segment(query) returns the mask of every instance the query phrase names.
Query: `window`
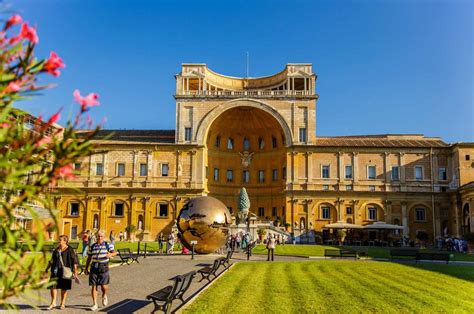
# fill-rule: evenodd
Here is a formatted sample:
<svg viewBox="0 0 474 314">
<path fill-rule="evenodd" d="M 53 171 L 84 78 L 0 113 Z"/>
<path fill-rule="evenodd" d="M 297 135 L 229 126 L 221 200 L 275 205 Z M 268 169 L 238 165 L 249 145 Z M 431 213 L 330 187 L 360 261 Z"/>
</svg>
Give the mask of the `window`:
<svg viewBox="0 0 474 314">
<path fill-rule="evenodd" d="M 272 181 L 277 181 L 278 179 L 278 171 L 277 169 L 273 169 L 272 172 Z"/>
<path fill-rule="evenodd" d="M 185 141 L 191 141 L 192 133 L 192 129 L 187 127 L 186 129 L 185 127 Z"/>
<path fill-rule="evenodd" d="M 259 183 L 263 183 L 265 181 L 264 170 L 259 170 L 258 173 Z"/>
<path fill-rule="evenodd" d="M 394 181 L 398 181 L 399 179 L 399 167 L 397 166 L 392 166 L 391 175 L 391 180 Z"/>
<path fill-rule="evenodd" d="M 427 220 L 425 218 L 425 209 L 423 208 L 416 208 L 415 211 L 415 220 L 418 221 L 423 221 Z"/>
<path fill-rule="evenodd" d="M 422 166 L 415 166 L 415 179 L 418 180 L 422 180 L 423 178 L 423 170 Z"/>
<path fill-rule="evenodd" d="M 443 181 L 447 180 L 447 173 L 446 168 L 442 167 L 443 168 L 439 168 L 439 180 L 443 180 Z"/>
<path fill-rule="evenodd" d="M 274 137 L 272 137 L 272 146 L 273 148 L 277 148 L 277 139 Z"/>
<path fill-rule="evenodd" d="M 169 174 L 169 165 L 167 164 L 161 164 L 161 174 L 163 177 L 167 177 Z"/>
<path fill-rule="evenodd" d="M 329 206 L 326 206 L 322 207 L 322 219 L 330 219 L 330 208 Z"/>
<path fill-rule="evenodd" d="M 247 170 L 243 170 L 243 176 L 242 174 L 243 182 L 245 183 L 249 183 L 250 181 L 250 172 Z"/>
<path fill-rule="evenodd" d="M 347 165 L 346 167 L 345 165 L 345 178 L 348 179 L 352 179 L 353 176 L 352 171 L 352 167 L 351 165 Z"/>
<path fill-rule="evenodd" d="M 374 207 L 369 207 L 368 210 L 368 219 L 371 220 L 376 220 L 377 218 L 377 209 Z"/>
<path fill-rule="evenodd" d="M 124 214 L 124 204 L 122 203 L 114 203 L 114 216 L 123 216 Z"/>
<path fill-rule="evenodd" d="M 246 151 L 250 150 L 250 140 L 248 138 L 244 138 L 243 145 L 244 150 Z"/>
<path fill-rule="evenodd" d="M 282 179 L 286 180 L 286 167 L 283 167 L 282 170 Z"/>
<path fill-rule="evenodd" d="M 147 172 L 148 172 L 147 168 L 147 164 L 145 163 L 141 163 L 140 166 L 140 176 L 147 176 Z"/>
<path fill-rule="evenodd" d="M 234 147 L 234 142 L 232 138 L 228 138 L 227 145 L 227 149 L 232 150 Z"/>
<path fill-rule="evenodd" d="M 470 160 L 470 155 L 465 155 L 465 160 L 468 161 Z"/>
<path fill-rule="evenodd" d="M 346 207 L 346 214 L 350 214 L 348 215 L 352 214 L 352 207 Z"/>
<path fill-rule="evenodd" d="M 330 166 L 328 165 L 323 165 L 322 168 L 322 178 L 329 178 L 330 176 Z"/>
<path fill-rule="evenodd" d="M 125 174 L 125 164 L 123 163 L 118 163 L 117 166 L 117 176 L 124 176 Z"/>
<path fill-rule="evenodd" d="M 262 137 L 259 137 L 258 141 L 259 149 L 262 150 L 263 150 L 265 145 L 264 141 Z"/>
<path fill-rule="evenodd" d="M 323 184 L 322 189 L 327 191 L 328 189 L 329 191 L 329 185 L 324 185 Z"/>
<path fill-rule="evenodd" d="M 219 181 L 219 170 L 218 168 L 214 168 L 213 178 L 215 182 Z"/>
<path fill-rule="evenodd" d="M 168 217 L 168 204 L 166 203 L 160 203 L 159 206 L 159 211 L 157 216 L 162 217 Z"/>
<path fill-rule="evenodd" d="M 374 185 L 370 185 L 369 187 L 369 191 L 374 192 L 375 192 L 375 186 Z"/>
<path fill-rule="evenodd" d="M 74 170 L 78 171 L 81 170 L 81 163 L 74 163 L 73 166 Z"/>
<path fill-rule="evenodd" d="M 227 182 L 232 182 L 233 180 L 233 170 L 227 170 L 227 177 L 226 175 L 227 179 Z"/>
<path fill-rule="evenodd" d="M 96 166 L 96 175 L 101 175 L 105 174 L 103 172 L 103 163 L 97 163 Z"/>
<path fill-rule="evenodd" d="M 79 210 L 80 206 L 78 202 L 73 202 L 71 203 L 70 204 L 70 216 L 79 216 Z"/>
<path fill-rule="evenodd" d="M 259 207 L 258 210 L 258 214 L 261 218 L 262 217 L 266 214 L 265 213 L 264 207 Z"/>
<path fill-rule="evenodd" d="M 215 147 L 218 148 L 220 147 L 220 138 L 221 140 L 220 136 L 217 136 L 215 140 Z"/>
<path fill-rule="evenodd" d="M 306 128 L 300 128 L 299 131 L 299 141 L 302 142 L 306 142 Z"/>
<path fill-rule="evenodd" d="M 368 166 L 367 169 L 367 178 L 370 179 L 375 179 L 376 177 L 376 167 L 374 166 Z"/>
<path fill-rule="evenodd" d="M 272 207 L 272 216 L 275 216 L 273 217 L 277 216 L 277 207 Z"/>
<path fill-rule="evenodd" d="M 346 185 L 346 191 L 352 191 L 353 190 L 353 186 L 351 185 Z"/>
</svg>

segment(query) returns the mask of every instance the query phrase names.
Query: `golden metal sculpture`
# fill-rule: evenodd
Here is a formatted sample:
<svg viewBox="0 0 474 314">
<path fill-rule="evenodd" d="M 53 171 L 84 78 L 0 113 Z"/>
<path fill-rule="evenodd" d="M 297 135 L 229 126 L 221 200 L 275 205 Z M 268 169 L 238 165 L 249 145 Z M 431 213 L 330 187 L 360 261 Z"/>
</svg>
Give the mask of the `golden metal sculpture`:
<svg viewBox="0 0 474 314">
<path fill-rule="evenodd" d="M 178 217 L 177 226 L 181 234 L 181 243 L 189 249 L 192 249 L 191 241 L 197 241 L 194 247 L 195 252 L 205 254 L 214 252 L 226 243 L 229 233 L 228 227 L 231 222 L 231 214 L 225 205 L 220 201 L 212 197 L 205 196 L 195 198 L 187 202 L 181 210 Z"/>
</svg>

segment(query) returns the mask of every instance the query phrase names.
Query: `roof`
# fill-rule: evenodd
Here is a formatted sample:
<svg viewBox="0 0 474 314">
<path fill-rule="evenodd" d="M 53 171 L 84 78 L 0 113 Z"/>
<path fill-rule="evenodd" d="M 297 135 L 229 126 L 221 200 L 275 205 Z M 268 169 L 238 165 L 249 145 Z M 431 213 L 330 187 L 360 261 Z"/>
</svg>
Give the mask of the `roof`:
<svg viewBox="0 0 474 314">
<path fill-rule="evenodd" d="M 416 148 L 435 147 L 449 147 L 449 144 L 445 143 L 439 138 L 429 138 L 419 134 L 397 135 L 399 134 L 385 134 L 381 135 L 346 136 L 322 137 L 316 137 L 316 146 L 343 147 L 411 147 Z"/>
<path fill-rule="evenodd" d="M 99 130 L 97 134 L 94 139 L 97 140 L 132 142 L 161 143 L 175 143 L 175 130 Z M 79 130 L 78 132 L 79 136 L 84 135 L 88 132 L 92 132 L 89 130 Z"/>
</svg>

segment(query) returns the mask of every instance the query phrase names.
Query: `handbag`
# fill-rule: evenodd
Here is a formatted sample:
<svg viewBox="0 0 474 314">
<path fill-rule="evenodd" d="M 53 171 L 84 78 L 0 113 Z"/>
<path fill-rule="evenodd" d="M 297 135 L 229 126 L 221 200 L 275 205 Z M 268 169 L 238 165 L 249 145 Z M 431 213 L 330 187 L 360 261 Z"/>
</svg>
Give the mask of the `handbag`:
<svg viewBox="0 0 474 314">
<path fill-rule="evenodd" d="M 62 275 L 62 279 L 72 280 L 74 277 L 73 273 L 70 267 L 65 267 L 62 259 L 62 255 L 61 252 L 57 252 L 59 253 L 59 258 L 63 271 Z"/>
</svg>

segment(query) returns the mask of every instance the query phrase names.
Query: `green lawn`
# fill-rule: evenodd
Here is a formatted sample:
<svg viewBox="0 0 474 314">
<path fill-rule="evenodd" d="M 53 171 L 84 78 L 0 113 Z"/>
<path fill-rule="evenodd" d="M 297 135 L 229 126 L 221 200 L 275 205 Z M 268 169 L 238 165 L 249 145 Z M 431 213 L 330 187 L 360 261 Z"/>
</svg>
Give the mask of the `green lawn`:
<svg viewBox="0 0 474 314">
<path fill-rule="evenodd" d="M 278 245 L 275 250 L 275 254 L 281 255 L 304 256 L 324 256 L 324 249 L 356 248 L 360 247 L 343 247 L 335 246 L 313 245 L 293 245 Z M 376 258 L 390 258 L 390 248 L 382 247 L 368 247 L 369 257 Z M 450 259 L 453 261 L 474 261 L 474 254 L 465 254 L 450 252 L 455 255 Z M 256 254 L 267 254 L 267 249 L 266 251 L 265 245 L 257 245 L 253 251 Z M 426 250 L 427 252 L 432 251 L 439 252 L 438 250 Z"/>
<path fill-rule="evenodd" d="M 291 262 L 270 262 L 238 263 L 199 296 L 184 312 L 191 313 L 298 313 L 306 312 L 329 313 L 360 313 L 364 312 L 391 313 L 420 313 L 439 312 L 474 313 L 474 267 L 449 265 L 407 265 L 385 262 L 370 262 L 335 260 L 321 260 L 319 261 Z"/>
</svg>

